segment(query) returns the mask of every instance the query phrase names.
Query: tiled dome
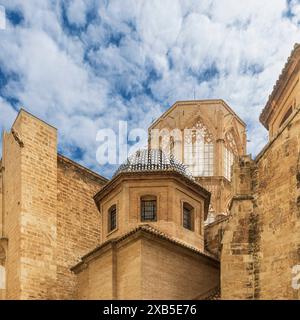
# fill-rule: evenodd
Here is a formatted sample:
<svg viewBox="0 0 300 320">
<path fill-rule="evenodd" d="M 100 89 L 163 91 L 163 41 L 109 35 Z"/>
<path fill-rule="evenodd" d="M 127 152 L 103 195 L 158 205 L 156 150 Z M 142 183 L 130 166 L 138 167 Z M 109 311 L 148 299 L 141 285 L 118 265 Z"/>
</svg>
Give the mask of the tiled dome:
<svg viewBox="0 0 300 320">
<path fill-rule="evenodd" d="M 168 155 L 164 153 L 158 149 L 143 149 L 137 151 L 124 162 L 117 170 L 113 176 L 117 176 L 119 173 L 126 172 L 139 172 L 146 171 L 150 172 L 157 171 L 174 171 L 179 173 L 189 178 L 190 179 L 194 180 L 193 176 L 188 169 L 187 166 L 175 159 L 173 155 Z"/>
</svg>

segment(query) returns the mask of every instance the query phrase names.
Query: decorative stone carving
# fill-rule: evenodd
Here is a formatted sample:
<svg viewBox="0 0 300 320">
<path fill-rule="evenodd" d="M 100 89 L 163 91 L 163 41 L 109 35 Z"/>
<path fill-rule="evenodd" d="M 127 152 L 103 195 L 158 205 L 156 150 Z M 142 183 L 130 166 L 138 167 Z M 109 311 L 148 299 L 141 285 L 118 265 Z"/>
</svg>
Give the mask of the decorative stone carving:
<svg viewBox="0 0 300 320">
<path fill-rule="evenodd" d="M 25 147 L 24 146 L 24 144 L 20 137 L 18 132 L 13 128 L 12 127 L 11 132 L 14 138 L 21 148 Z"/>
<path fill-rule="evenodd" d="M 193 128 L 193 137 L 195 137 L 197 142 L 198 141 L 201 139 L 201 142 L 204 138 L 204 142 L 207 143 L 213 143 L 214 139 L 213 136 L 207 127 L 204 123 L 201 118 L 198 118 L 197 122 L 194 124 Z M 194 129 L 195 130 L 197 131 L 194 132 Z"/>
<path fill-rule="evenodd" d="M 226 146 L 234 155 L 238 155 L 238 150 L 236 142 L 233 135 L 232 131 L 227 131 L 225 135 L 225 142 Z"/>
</svg>

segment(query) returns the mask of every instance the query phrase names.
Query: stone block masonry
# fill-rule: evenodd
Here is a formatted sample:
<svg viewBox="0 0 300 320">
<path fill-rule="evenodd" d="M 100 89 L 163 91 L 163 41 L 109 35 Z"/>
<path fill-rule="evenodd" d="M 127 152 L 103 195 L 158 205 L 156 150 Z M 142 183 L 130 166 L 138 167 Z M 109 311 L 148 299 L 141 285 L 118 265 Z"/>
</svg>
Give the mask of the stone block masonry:
<svg viewBox="0 0 300 320">
<path fill-rule="evenodd" d="M 1 221 L 2 231 L 1 237 L 8 239 L 6 266 L 7 277 L 5 299 L 73 299 L 74 278 L 69 269 L 79 257 L 96 244 L 100 238 L 99 214 L 93 201 L 93 196 L 106 181 L 106 179 L 57 154 L 57 130 L 23 110 L 21 110 L 12 128 L 11 132 L 4 135 L 2 166 L 2 177 L 3 181 Z"/>
</svg>

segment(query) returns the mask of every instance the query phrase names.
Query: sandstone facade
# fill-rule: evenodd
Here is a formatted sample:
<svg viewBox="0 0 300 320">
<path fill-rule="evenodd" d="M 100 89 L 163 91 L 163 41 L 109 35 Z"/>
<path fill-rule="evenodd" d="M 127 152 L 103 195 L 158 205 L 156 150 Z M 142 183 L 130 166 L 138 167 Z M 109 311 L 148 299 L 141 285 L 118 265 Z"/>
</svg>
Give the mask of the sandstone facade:
<svg viewBox="0 0 300 320">
<path fill-rule="evenodd" d="M 110 181 L 57 153 L 57 130 L 24 110 L 20 111 L 10 131 L 3 134 L 3 150 L 0 162 L 0 299 L 204 299 L 214 296 L 220 288 L 222 299 L 300 299 L 300 293 L 294 270 L 300 262 L 300 46 L 296 45 L 275 86 L 259 119 L 269 132 L 269 142 L 255 159 L 246 154 L 246 137 L 245 124 L 223 100 L 178 101 L 149 128 L 149 147 L 166 153 L 171 160 L 173 154 L 193 172 L 191 176 L 177 163 L 170 167 L 165 163 L 155 172 L 152 162 L 139 166 L 137 171 L 122 167 Z M 182 136 L 186 129 L 192 130 L 180 140 L 177 135 L 171 134 L 167 144 L 160 133 L 165 129 L 170 133 L 177 128 Z M 158 140 L 152 140 L 152 130 L 158 130 Z M 191 162 L 191 154 L 197 154 L 196 163 Z M 154 219 L 146 221 L 142 217 L 149 215 Z"/>
<path fill-rule="evenodd" d="M 3 156 L 1 164 L 1 175 L 2 185 L 0 215 L 1 219 L 0 232 L 0 246 L 3 257 L 0 262 L 5 268 L 5 278 L 6 286 L 1 293 L 3 298 L 10 299 L 44 299 L 73 298 L 75 283 L 75 278 L 69 269 L 72 264 L 76 262 L 79 256 L 83 254 L 100 240 L 99 214 L 92 198 L 95 192 L 99 190 L 106 181 L 106 179 L 57 154 L 57 130 L 23 110 L 21 110 L 14 124 L 10 133 L 4 133 L 3 146 Z"/>
<path fill-rule="evenodd" d="M 210 193 L 198 184 L 187 172 L 185 168 L 166 156 L 159 150 L 151 150 L 139 151 L 128 160 L 126 165 L 122 165 L 110 182 L 96 194 L 94 198 L 101 215 L 102 232 L 102 243 L 82 258 L 80 263 L 71 269 L 78 275 L 78 283 L 77 298 L 82 299 L 195 299 L 200 296 L 205 297 L 219 287 L 219 259 L 205 250 L 204 243 L 204 222 L 208 213 L 210 197 Z M 114 208 L 114 227 L 110 228 L 111 212 L 110 208 Z M 143 216 L 145 208 L 147 215 Z"/>
<path fill-rule="evenodd" d="M 193 170 L 193 165 L 189 163 L 189 152 L 191 145 L 196 146 L 197 142 L 197 136 L 184 135 L 185 129 L 196 129 L 203 130 L 204 145 L 212 145 L 213 160 L 211 164 L 209 161 L 206 165 L 212 167 L 210 172 L 200 171 L 192 172 L 198 182 L 212 194 L 210 213 L 212 220 L 210 221 L 215 221 L 216 216 L 221 214 L 228 215 L 228 207 L 232 196 L 231 191 L 231 168 L 234 158 L 246 154 L 246 125 L 228 105 L 222 100 L 202 100 L 200 101 L 183 101 L 177 102 L 150 126 L 149 131 L 149 135 L 151 138 L 151 132 L 157 130 L 162 140 L 155 139 L 153 136 L 151 142 L 151 148 L 158 148 L 157 142 L 160 147 L 167 152 L 173 148 L 176 158 L 183 162 Z M 164 144 L 164 132 L 170 132 L 171 140 L 166 139 L 167 143 Z M 182 140 L 176 133 L 178 129 L 181 134 Z M 168 141 L 173 142 L 173 147 L 168 144 Z"/>
<path fill-rule="evenodd" d="M 261 115 L 260 119 L 270 133 L 270 141 L 258 156 L 253 161 L 250 156 L 241 158 L 234 164 L 233 193 L 229 222 L 225 229 L 221 259 L 221 291 L 223 299 L 299 299 L 299 289 L 293 285 L 293 268 L 300 263 L 299 247 L 300 243 L 299 184 L 300 117 L 299 113 L 300 89 L 299 85 L 300 65 L 300 46 L 296 45 L 278 81 L 275 86 L 267 104 Z"/>
<path fill-rule="evenodd" d="M 74 272 L 78 275 L 78 299 L 178 299 L 198 299 L 207 297 L 214 290 L 219 287 L 219 261 L 213 256 L 198 250 L 194 250 L 180 242 L 172 240 L 169 236 L 147 225 L 143 225 L 123 236 L 105 243 L 83 258 L 81 263 L 73 268 Z"/>
</svg>

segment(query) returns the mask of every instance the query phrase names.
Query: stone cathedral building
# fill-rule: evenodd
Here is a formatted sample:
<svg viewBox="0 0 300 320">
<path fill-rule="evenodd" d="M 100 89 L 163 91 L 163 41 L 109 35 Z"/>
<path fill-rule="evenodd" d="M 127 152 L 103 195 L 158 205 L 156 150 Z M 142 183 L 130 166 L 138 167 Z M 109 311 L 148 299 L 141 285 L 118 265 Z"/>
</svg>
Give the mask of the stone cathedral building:
<svg viewBox="0 0 300 320">
<path fill-rule="evenodd" d="M 300 231 L 300 46 L 296 44 L 260 116 L 261 123 L 269 131 L 269 142 L 254 159 L 246 151 L 246 125 L 232 109 L 222 100 L 181 101 L 176 103 L 149 127 L 149 147 L 134 154 L 121 166 L 109 180 L 57 153 L 57 129 L 21 109 L 10 131 L 3 133 L 3 149 L 0 164 L 0 299 L 299 299 Z"/>
</svg>

